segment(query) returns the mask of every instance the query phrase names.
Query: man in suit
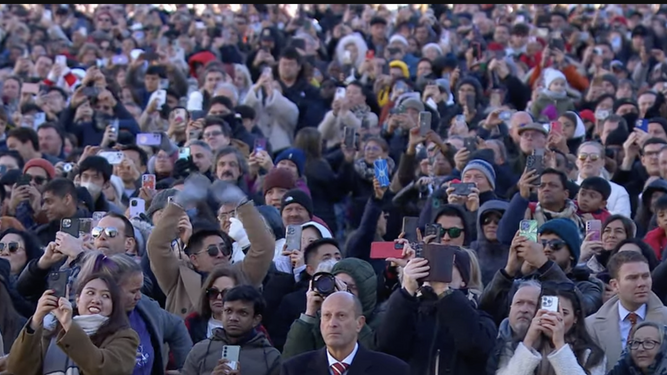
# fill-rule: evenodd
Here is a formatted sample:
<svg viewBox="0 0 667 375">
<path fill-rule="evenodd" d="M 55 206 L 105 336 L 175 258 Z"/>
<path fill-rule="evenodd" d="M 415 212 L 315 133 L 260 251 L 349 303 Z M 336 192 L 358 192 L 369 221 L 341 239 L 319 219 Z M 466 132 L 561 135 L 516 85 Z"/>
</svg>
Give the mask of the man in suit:
<svg viewBox="0 0 667 375">
<path fill-rule="evenodd" d="M 320 375 L 410 375 L 410 368 L 406 363 L 392 356 L 368 350 L 357 344 L 358 335 L 365 322 L 360 301 L 352 294 L 348 292 L 335 292 L 327 297 L 322 304 L 320 328 L 326 347 L 322 349 L 301 354 L 283 363 L 280 375 L 298 375 L 303 374 Z"/>
<path fill-rule="evenodd" d="M 667 324 L 667 309 L 656 295 L 651 291 L 652 285 L 651 274 L 647 259 L 640 253 L 633 251 L 622 251 L 610 258 L 607 267 L 611 277 L 610 285 L 617 294 L 603 305 L 597 313 L 586 318 L 587 330 L 592 337 L 605 352 L 607 360 L 607 369 L 613 368 L 619 359 L 626 344 L 631 331 L 636 324 L 646 321 L 650 321 L 662 324 Z"/>
</svg>

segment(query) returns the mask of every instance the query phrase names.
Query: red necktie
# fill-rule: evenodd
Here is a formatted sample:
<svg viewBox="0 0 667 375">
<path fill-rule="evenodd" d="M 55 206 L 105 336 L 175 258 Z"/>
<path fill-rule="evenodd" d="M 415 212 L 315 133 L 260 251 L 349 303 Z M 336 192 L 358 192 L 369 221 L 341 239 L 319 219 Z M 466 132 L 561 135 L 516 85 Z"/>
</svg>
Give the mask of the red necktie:
<svg viewBox="0 0 667 375">
<path fill-rule="evenodd" d="M 342 375 L 348 369 L 349 365 L 341 362 L 337 362 L 330 366 L 332 370 L 334 375 Z"/>
<path fill-rule="evenodd" d="M 631 325 L 626 342 L 626 344 L 627 346 L 627 342 L 630 341 L 632 333 L 633 330 L 637 323 L 638 317 L 639 317 L 636 313 L 632 312 L 627 315 L 627 319 L 630 321 Z"/>
</svg>

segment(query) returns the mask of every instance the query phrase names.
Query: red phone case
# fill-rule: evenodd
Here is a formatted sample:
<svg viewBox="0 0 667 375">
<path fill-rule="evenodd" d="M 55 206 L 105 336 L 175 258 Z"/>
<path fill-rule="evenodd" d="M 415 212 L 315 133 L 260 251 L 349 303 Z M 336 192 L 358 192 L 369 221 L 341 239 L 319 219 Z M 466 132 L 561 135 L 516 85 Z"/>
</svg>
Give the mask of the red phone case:
<svg viewBox="0 0 667 375">
<path fill-rule="evenodd" d="M 371 244 L 370 259 L 400 258 L 402 257 L 402 249 L 395 249 L 395 242 L 372 242 Z"/>
</svg>

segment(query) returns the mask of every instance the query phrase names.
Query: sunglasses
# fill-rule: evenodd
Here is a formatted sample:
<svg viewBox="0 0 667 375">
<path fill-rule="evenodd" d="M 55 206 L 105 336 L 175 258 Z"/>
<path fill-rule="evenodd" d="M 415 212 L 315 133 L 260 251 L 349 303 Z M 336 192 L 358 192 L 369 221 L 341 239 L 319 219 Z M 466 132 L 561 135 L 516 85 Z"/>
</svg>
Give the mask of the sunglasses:
<svg viewBox="0 0 667 375">
<path fill-rule="evenodd" d="M 224 256 L 226 257 L 232 254 L 231 253 L 230 249 L 223 243 L 221 243 L 217 245 L 210 245 L 205 249 L 198 252 L 195 254 L 201 254 L 199 253 L 207 252 L 209 256 L 214 257 L 218 255 L 220 253 Z"/>
<path fill-rule="evenodd" d="M 97 226 L 93 228 L 92 227 L 91 234 L 93 238 L 97 238 L 101 236 L 103 234 L 108 238 L 115 238 L 119 233 L 118 229 L 113 227 L 105 227 L 107 228 Z"/>
<path fill-rule="evenodd" d="M 34 181 L 37 185 L 41 185 L 44 184 L 47 180 L 47 178 L 42 176 L 33 176 L 29 174 L 26 174 L 24 175 L 32 181 Z"/>
<path fill-rule="evenodd" d="M 451 239 L 455 239 L 460 237 L 464 231 L 464 229 L 460 228 L 452 227 L 454 228 L 441 228 L 440 235 L 442 237 L 444 237 L 447 233 Z"/>
<path fill-rule="evenodd" d="M 6 248 L 10 253 L 14 253 L 16 252 L 21 248 L 18 242 L 10 242 L 8 243 L 0 243 L 0 252 L 3 252 Z"/>
<path fill-rule="evenodd" d="M 488 216 L 483 219 L 483 225 L 487 225 L 492 223 L 497 224 L 499 224 L 500 220 L 500 218 L 496 216 L 490 215 L 492 216 Z"/>
<path fill-rule="evenodd" d="M 565 241 L 557 239 L 552 239 L 554 240 L 543 240 L 541 241 L 542 245 L 546 248 L 547 246 L 552 249 L 552 250 L 557 251 L 561 250 L 566 244 Z"/>
<path fill-rule="evenodd" d="M 214 300 L 218 298 L 220 296 L 221 299 L 223 299 L 227 291 L 228 290 L 223 290 L 221 291 L 216 288 L 208 288 L 206 291 L 206 295 L 209 300 Z"/>
<path fill-rule="evenodd" d="M 600 159 L 600 155 L 599 154 L 587 153 L 581 153 L 578 155 L 578 159 L 581 161 L 586 161 L 584 160 L 589 159 L 594 162 Z"/>
</svg>

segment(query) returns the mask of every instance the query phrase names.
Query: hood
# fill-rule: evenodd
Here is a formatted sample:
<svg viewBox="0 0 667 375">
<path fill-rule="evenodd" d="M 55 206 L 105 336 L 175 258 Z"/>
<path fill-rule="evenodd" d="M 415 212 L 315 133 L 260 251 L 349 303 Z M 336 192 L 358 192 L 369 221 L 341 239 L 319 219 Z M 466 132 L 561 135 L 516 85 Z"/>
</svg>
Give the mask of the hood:
<svg viewBox="0 0 667 375">
<path fill-rule="evenodd" d="M 363 309 L 363 313 L 367 320 L 369 321 L 375 309 L 377 301 L 377 287 L 378 289 L 377 278 L 374 268 L 366 261 L 356 258 L 345 258 L 334 265 L 331 273 L 334 275 L 341 273 L 345 273 L 352 277 L 356 284 L 359 296 Z"/>
<path fill-rule="evenodd" d="M 486 239 L 484 236 L 482 228 L 482 219 L 483 215 L 490 211 L 500 211 L 503 215 L 509 206 L 509 202 L 498 200 L 490 200 L 481 205 L 478 211 L 476 222 L 477 234 L 477 241 L 485 241 Z"/>
<path fill-rule="evenodd" d="M 433 220 L 427 221 L 430 223 L 435 223 L 442 214 L 445 208 L 449 208 L 453 209 L 461 220 L 463 224 L 465 238 L 464 243 L 464 247 L 467 247 L 473 240 L 471 237 L 471 229 L 468 220 L 466 220 L 467 215 L 462 206 L 450 204 L 443 204 L 437 212 L 433 217 Z M 421 215 L 420 218 L 421 221 Z"/>
<path fill-rule="evenodd" d="M 333 238 L 333 237 L 329 229 L 328 229 L 323 225 L 317 222 L 313 221 L 309 221 L 301 225 L 302 229 L 308 228 L 309 227 L 313 227 L 318 230 L 322 238 Z"/>
<path fill-rule="evenodd" d="M 358 69 L 365 60 L 368 47 L 365 41 L 361 35 L 357 33 L 352 33 L 340 39 L 336 47 L 336 59 L 339 65 L 343 67 L 343 60 L 345 48 L 348 44 L 354 44 L 356 47 L 358 52 L 356 61 L 352 61 L 354 67 Z"/>
<path fill-rule="evenodd" d="M 255 328 L 244 337 L 241 341 L 233 344 L 223 328 L 216 328 L 213 333 L 212 341 L 221 341 L 225 345 L 241 345 L 244 349 L 257 348 L 269 348 L 273 347 L 263 332 L 259 331 Z"/>
<path fill-rule="evenodd" d="M 211 61 L 213 61 L 217 59 L 216 55 L 209 51 L 203 51 L 193 54 L 188 61 L 188 64 L 190 68 L 190 75 L 193 77 L 198 78 L 196 73 L 196 69 L 195 64 L 199 63 L 205 66 Z"/>
<path fill-rule="evenodd" d="M 576 126 L 575 131 L 573 137 L 573 139 L 580 138 L 584 137 L 586 134 L 586 129 L 582 119 L 581 118 L 576 112 L 572 111 L 565 112 L 571 116 L 574 116 L 576 120 Z"/>
<path fill-rule="evenodd" d="M 476 77 L 468 76 L 463 78 L 457 83 L 456 88 L 454 95 L 456 95 L 459 91 L 461 86 L 465 84 L 471 85 L 475 88 L 476 96 L 476 102 L 475 102 L 478 107 L 482 104 L 487 102 L 484 96 L 483 92 L 483 88 L 480 82 Z M 459 103 L 458 96 L 455 100 L 456 104 L 457 103 L 462 107 L 464 103 Z"/>
<path fill-rule="evenodd" d="M 642 206 L 648 208 L 652 194 L 657 191 L 661 191 L 667 193 L 667 181 L 660 178 L 653 181 L 646 187 L 642 193 L 641 198 L 642 202 Z"/>
</svg>

